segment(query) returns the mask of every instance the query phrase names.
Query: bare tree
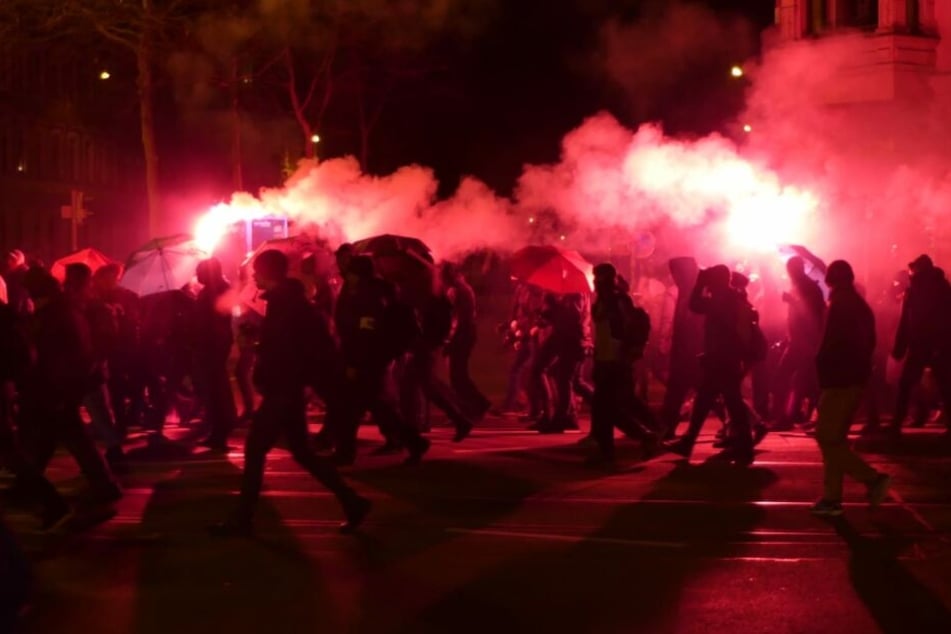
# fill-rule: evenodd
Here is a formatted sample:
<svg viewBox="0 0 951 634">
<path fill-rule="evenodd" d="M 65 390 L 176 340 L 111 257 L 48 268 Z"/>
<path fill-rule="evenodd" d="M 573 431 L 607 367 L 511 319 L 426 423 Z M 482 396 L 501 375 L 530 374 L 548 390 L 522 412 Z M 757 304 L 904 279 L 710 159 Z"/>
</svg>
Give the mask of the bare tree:
<svg viewBox="0 0 951 634">
<path fill-rule="evenodd" d="M 189 14 L 202 3 L 196 0 L 45 0 L 3 0 L 0 18 L 1 28 L 8 33 L 29 34 L 40 37 L 55 37 L 63 39 L 82 39 L 89 35 L 94 35 L 130 53 L 135 61 L 141 139 L 145 168 L 145 179 L 150 233 L 155 236 L 161 229 L 161 202 L 159 172 L 159 159 L 156 140 L 154 98 L 156 87 L 155 67 L 158 57 L 172 39 L 186 28 Z"/>
</svg>

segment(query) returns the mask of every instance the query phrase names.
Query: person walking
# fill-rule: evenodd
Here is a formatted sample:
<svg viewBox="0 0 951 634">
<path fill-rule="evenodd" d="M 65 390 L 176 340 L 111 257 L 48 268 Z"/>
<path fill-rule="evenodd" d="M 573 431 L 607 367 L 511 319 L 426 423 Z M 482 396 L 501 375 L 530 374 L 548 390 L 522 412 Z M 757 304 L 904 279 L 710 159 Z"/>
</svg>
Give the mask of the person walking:
<svg viewBox="0 0 951 634">
<path fill-rule="evenodd" d="M 854 272 L 847 262 L 840 260 L 829 265 L 826 276 L 826 284 L 831 289 L 827 320 L 816 363 L 821 392 L 818 403 L 817 441 L 822 454 L 824 473 L 824 496 L 812 507 L 812 513 L 819 516 L 837 516 L 842 514 L 843 476 L 848 475 L 866 485 L 868 501 L 875 507 L 886 498 L 892 477 L 875 470 L 851 450 L 848 439 L 848 433 L 871 376 L 876 336 L 874 316 L 870 307 L 854 286 Z"/>
<path fill-rule="evenodd" d="M 238 507 L 228 519 L 211 527 L 213 536 L 246 536 L 252 533 L 254 512 L 261 492 L 266 457 L 280 436 L 284 436 L 293 459 L 335 495 L 346 516 L 340 531 L 347 533 L 355 531 L 368 515 L 371 503 L 348 486 L 330 461 L 313 453 L 308 444 L 305 387 L 310 380 L 314 361 L 309 354 L 315 347 L 307 344 L 312 331 L 311 319 L 313 312 L 306 299 L 303 284 L 288 277 L 289 264 L 286 255 L 276 250 L 268 250 L 261 253 L 254 261 L 254 276 L 258 287 L 265 291 L 267 306 L 262 324 L 257 361 L 254 372 L 256 386 L 262 398 L 260 406 L 254 415 L 246 442 L 244 471 Z"/>
</svg>

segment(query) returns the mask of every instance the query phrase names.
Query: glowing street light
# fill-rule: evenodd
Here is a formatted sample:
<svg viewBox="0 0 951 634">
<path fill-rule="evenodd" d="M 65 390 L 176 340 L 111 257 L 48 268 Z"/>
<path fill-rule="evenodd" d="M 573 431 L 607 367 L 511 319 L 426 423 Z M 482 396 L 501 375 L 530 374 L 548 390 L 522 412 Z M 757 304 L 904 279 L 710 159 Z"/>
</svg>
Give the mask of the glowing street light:
<svg viewBox="0 0 951 634">
<path fill-rule="evenodd" d="M 529 224 L 534 224 L 535 220 L 535 218 L 530 216 L 528 220 Z"/>
<path fill-rule="evenodd" d="M 741 66 L 735 65 L 731 67 L 730 73 L 733 78 L 740 78 L 744 76 L 744 71 Z"/>
<path fill-rule="evenodd" d="M 99 75 L 100 80 L 104 80 L 103 81 L 107 80 L 111 78 L 111 73 L 107 70 L 102 70 Z"/>
<path fill-rule="evenodd" d="M 748 134 L 752 132 L 752 126 L 749 124 L 745 124 L 743 127 L 743 131 Z"/>
<path fill-rule="evenodd" d="M 311 137 L 311 142 L 315 144 L 319 143 L 320 141 L 320 136 L 317 134 L 313 134 Z"/>
</svg>

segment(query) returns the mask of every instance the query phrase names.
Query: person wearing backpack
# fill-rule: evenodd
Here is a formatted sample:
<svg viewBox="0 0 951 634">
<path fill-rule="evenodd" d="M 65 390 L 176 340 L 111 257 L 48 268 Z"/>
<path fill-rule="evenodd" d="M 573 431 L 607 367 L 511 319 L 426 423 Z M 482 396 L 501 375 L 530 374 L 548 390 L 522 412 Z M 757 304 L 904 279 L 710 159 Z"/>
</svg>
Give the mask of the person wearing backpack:
<svg viewBox="0 0 951 634">
<path fill-rule="evenodd" d="M 724 264 L 700 271 L 690 298 L 690 310 L 704 317 L 704 343 L 701 364 L 703 375 L 695 400 L 688 430 L 683 437 L 665 445 L 669 451 L 689 459 L 702 427 L 718 398 L 722 396 L 731 422 L 731 445 L 724 454 L 737 464 L 748 467 L 753 461 L 753 442 L 748 411 L 742 396 L 741 385 L 755 349 L 754 310 L 738 291 L 731 286 L 731 271 Z"/>
<path fill-rule="evenodd" d="M 616 268 L 608 262 L 593 267 L 596 299 L 592 307 L 592 321 L 594 332 L 594 392 L 592 402 L 591 427 L 596 449 L 586 462 L 590 466 L 611 466 L 614 461 L 614 427 L 631 437 L 641 438 L 646 444 L 653 445 L 656 436 L 636 422 L 632 416 L 633 376 L 633 364 L 642 355 L 646 337 L 643 332 L 643 316 L 638 314 L 630 297 L 619 290 Z"/>
</svg>

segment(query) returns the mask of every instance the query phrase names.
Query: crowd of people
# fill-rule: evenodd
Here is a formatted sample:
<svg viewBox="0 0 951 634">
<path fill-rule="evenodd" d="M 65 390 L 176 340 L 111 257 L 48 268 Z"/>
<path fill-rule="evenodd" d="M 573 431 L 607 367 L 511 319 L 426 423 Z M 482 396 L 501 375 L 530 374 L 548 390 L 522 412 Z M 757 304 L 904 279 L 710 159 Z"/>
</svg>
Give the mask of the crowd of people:
<svg viewBox="0 0 951 634">
<path fill-rule="evenodd" d="M 514 351 L 506 399 L 495 408 L 470 378 L 469 363 L 477 338 L 476 294 L 453 263 L 432 268 L 431 287 L 412 296 L 377 272 L 373 258 L 345 244 L 335 252 L 340 283 L 315 294 L 291 274 L 287 254 L 266 249 L 251 262 L 253 276 L 267 309 L 232 312 L 232 287 L 214 257 L 197 264 L 197 294 L 187 289 L 140 297 L 120 286 L 121 266 L 70 264 L 61 281 L 18 251 L 8 254 L 0 297 L 0 465 L 15 476 L 13 497 L 37 509 L 42 530 L 56 530 L 72 517 L 71 505 L 44 475 L 58 444 L 72 455 L 90 486 L 79 506 L 113 505 L 123 495 L 116 478 L 130 468 L 123 447 L 129 429 L 141 427 L 158 443 L 173 411 L 182 422 L 201 421 L 210 451 L 227 451 L 233 431 L 242 421 L 249 424 L 240 497 L 232 514 L 210 529 L 219 536 L 250 534 L 268 452 L 282 436 L 294 460 L 338 497 L 345 518 L 342 531 L 354 531 L 368 514 L 371 504 L 348 485 L 337 469 L 356 461 L 358 427 L 368 414 L 384 441 L 375 454 L 403 453 L 407 464 L 419 463 L 430 448 L 428 404 L 442 410 L 460 443 L 486 415 L 521 415 L 531 428 L 547 435 L 578 428 L 580 407 L 590 408 L 590 431 L 579 442 L 589 449 L 588 465 L 602 467 L 614 464 L 615 428 L 641 444 L 647 457 L 666 451 L 689 459 L 711 412 L 724 422 L 716 440 L 723 459 L 743 467 L 755 462 L 754 448 L 770 430 L 783 431 L 798 425 L 815 434 L 825 463 L 825 491 L 813 511 L 822 515 L 841 514 L 842 479 L 848 474 L 867 485 L 872 504 L 885 499 L 891 478 L 872 469 L 849 449 L 848 432 L 860 407 L 867 407 L 865 432 L 898 437 L 926 370 L 930 370 L 943 409 L 951 396 L 951 285 L 927 255 L 916 258 L 885 294 L 888 310 L 877 321 L 847 262 L 837 261 L 824 268 L 822 282 L 807 274 L 807 262 L 797 255 L 787 261 L 788 288 L 780 297 L 787 307 L 786 330 L 779 337 L 764 327 L 754 304 L 755 280 L 722 264 L 701 270 L 692 258 L 671 259 L 668 270 L 678 291 L 672 314 L 664 399 L 655 413 L 642 389 L 643 362 L 652 334 L 652 316 L 635 302 L 625 278 L 608 262 L 593 267 L 594 293 L 554 293 L 522 283 L 517 288 L 510 320 L 499 329 Z M 885 342 L 893 359 L 903 361 L 889 425 L 879 416 L 887 390 Z M 308 408 L 317 400 L 324 413 L 320 432 L 308 434 Z M 936 405 L 918 396 L 918 423 Z M 441 379 L 436 366 L 443 355 L 448 359 L 448 382 Z M 685 420 L 687 430 L 677 438 L 678 425 Z M 231 378 L 238 384 L 239 413 Z"/>
</svg>

